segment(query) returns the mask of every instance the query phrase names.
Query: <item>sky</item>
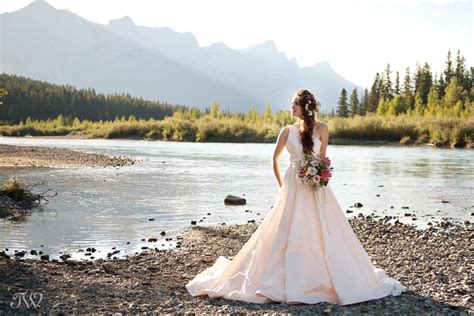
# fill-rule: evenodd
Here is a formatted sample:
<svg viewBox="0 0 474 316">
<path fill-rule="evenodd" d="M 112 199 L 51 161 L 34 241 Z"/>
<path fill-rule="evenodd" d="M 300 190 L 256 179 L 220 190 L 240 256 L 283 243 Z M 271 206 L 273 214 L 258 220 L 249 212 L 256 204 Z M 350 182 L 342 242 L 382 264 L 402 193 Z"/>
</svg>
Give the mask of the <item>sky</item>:
<svg viewBox="0 0 474 316">
<path fill-rule="evenodd" d="M 231 48 L 238 49 L 273 40 L 280 51 L 285 53 L 288 58 L 296 58 L 299 67 L 312 66 L 318 62 L 328 61 L 333 69 L 349 81 L 364 87 L 370 87 L 376 72 L 382 72 L 389 62 L 393 71 L 399 70 L 402 78 L 407 66 L 414 70 L 416 63 L 428 62 L 438 74 L 443 70 L 448 50 L 454 55 L 460 49 L 470 67 L 474 56 L 473 47 L 473 5 L 471 0 L 277 0 L 86 0 L 46 0 L 50 4 L 59 9 L 67 9 L 93 22 L 107 24 L 110 20 L 128 16 L 139 26 L 168 27 L 178 32 L 192 32 L 202 47 L 213 43 L 222 42 Z M 32 0 L 0 0 L 0 13 L 15 11 L 27 5 Z"/>
</svg>

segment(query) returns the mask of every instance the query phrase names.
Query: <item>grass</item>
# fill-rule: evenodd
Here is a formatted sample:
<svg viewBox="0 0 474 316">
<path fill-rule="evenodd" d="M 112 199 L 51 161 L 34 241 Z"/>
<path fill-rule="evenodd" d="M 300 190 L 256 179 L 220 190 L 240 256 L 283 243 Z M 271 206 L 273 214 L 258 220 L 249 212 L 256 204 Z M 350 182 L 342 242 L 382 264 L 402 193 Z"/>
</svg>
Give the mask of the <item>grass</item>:
<svg viewBox="0 0 474 316">
<path fill-rule="evenodd" d="M 117 139 L 122 138 L 173 141 L 208 142 L 275 142 L 279 132 L 283 126 L 293 123 L 295 119 L 290 116 L 288 112 L 279 112 L 267 117 L 259 115 L 251 119 L 247 116 L 240 116 L 236 114 L 224 114 L 212 115 L 208 114 L 196 117 L 188 117 L 179 111 L 172 116 L 161 120 L 145 120 L 132 117 L 105 121 L 92 122 L 87 120 L 56 118 L 58 119 L 42 121 L 29 119 L 16 125 L 0 125 L 0 135 L 7 136 L 64 136 L 68 135 L 89 138 Z M 413 114 L 405 114 L 389 116 L 379 116 L 372 113 L 367 115 L 344 118 L 326 116 L 319 119 L 329 125 L 330 143 L 362 143 L 375 141 L 388 142 L 397 142 L 401 145 L 422 144 L 430 144 L 440 147 L 457 147 L 474 148 L 474 114 L 466 117 L 448 116 L 424 116 Z"/>
</svg>

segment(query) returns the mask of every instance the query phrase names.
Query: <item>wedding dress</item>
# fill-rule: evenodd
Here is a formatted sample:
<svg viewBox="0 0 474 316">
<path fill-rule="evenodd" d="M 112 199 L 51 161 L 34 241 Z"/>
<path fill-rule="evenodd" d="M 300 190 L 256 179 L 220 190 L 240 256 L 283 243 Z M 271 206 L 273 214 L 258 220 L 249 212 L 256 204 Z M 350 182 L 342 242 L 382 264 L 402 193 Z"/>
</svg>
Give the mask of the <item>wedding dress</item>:
<svg viewBox="0 0 474 316">
<path fill-rule="evenodd" d="M 302 158 L 303 152 L 300 133 L 297 126 L 290 125 L 289 135 L 285 146 L 290 155 L 290 164 L 284 175 L 282 186 L 272 208 L 249 239 L 231 261 L 223 256 L 219 256 L 213 265 L 198 274 L 185 285 L 191 296 L 206 295 L 212 298 L 221 298 L 256 303 L 285 302 L 289 304 L 303 303 L 312 304 L 324 301 L 335 304 L 344 305 L 380 298 L 390 295 L 399 295 L 407 289 L 397 280 L 386 275 L 384 270 L 374 266 L 369 256 L 357 238 L 329 185 L 317 191 L 312 191 L 308 185 L 299 183 L 295 161 Z M 314 152 L 319 153 L 321 141 L 314 135 Z"/>
</svg>

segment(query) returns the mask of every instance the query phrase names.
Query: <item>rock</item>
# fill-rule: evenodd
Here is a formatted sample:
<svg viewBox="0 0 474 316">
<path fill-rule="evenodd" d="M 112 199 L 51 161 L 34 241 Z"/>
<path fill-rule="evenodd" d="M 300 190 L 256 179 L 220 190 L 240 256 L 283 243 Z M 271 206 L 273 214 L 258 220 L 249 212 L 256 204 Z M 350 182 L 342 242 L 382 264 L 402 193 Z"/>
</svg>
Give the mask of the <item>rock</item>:
<svg viewBox="0 0 474 316">
<path fill-rule="evenodd" d="M 348 209 L 347 208 L 346 213 L 353 213 L 353 211 Z"/>
<path fill-rule="evenodd" d="M 245 205 L 246 203 L 246 199 L 231 195 L 227 195 L 224 200 L 224 204 L 227 205 Z"/>
<path fill-rule="evenodd" d="M 37 255 L 38 254 L 36 250 L 30 250 L 30 254 L 33 255 Z"/>
<path fill-rule="evenodd" d="M 196 221 L 192 220 L 191 223 L 191 225 L 195 225 L 198 223 Z"/>
<path fill-rule="evenodd" d="M 71 255 L 69 254 L 64 254 L 58 257 L 63 260 L 64 261 L 65 261 L 71 257 Z"/>
<path fill-rule="evenodd" d="M 116 270 L 116 268 L 113 263 L 108 262 L 104 262 L 103 264 L 102 262 L 102 267 L 105 272 L 105 273 L 110 274 L 115 274 Z"/>
<path fill-rule="evenodd" d="M 361 208 L 359 207 L 363 207 L 363 204 L 359 202 L 356 202 L 354 205 L 354 207 Z"/>
<path fill-rule="evenodd" d="M 41 255 L 40 259 L 43 260 L 47 260 L 45 261 L 49 260 L 49 255 L 48 254 L 44 254 L 42 255 Z"/>
<path fill-rule="evenodd" d="M 160 235 L 163 236 L 167 235 L 166 234 L 166 232 L 165 231 L 161 231 Z"/>
</svg>

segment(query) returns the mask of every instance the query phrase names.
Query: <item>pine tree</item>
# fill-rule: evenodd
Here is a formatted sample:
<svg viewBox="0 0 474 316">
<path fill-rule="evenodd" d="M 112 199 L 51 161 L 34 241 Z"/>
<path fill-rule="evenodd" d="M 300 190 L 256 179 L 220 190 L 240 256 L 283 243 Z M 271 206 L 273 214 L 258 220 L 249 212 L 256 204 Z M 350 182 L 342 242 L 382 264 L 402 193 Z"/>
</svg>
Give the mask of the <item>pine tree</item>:
<svg viewBox="0 0 474 316">
<path fill-rule="evenodd" d="M 470 87 L 469 83 L 470 79 L 467 73 L 465 62 L 465 57 L 460 54 L 460 50 L 458 50 L 456 58 L 456 65 L 454 73 L 454 76 L 457 80 L 460 85 L 467 91 L 469 91 Z"/>
<path fill-rule="evenodd" d="M 379 102 L 380 96 L 380 88 L 381 82 L 379 73 L 376 73 L 376 75 L 370 91 L 369 98 L 369 103 L 367 109 L 366 107 L 366 112 L 375 112 L 377 108 Z"/>
<path fill-rule="evenodd" d="M 443 74 L 441 74 L 439 80 L 438 78 L 438 82 L 436 84 L 437 91 L 440 98 L 442 98 L 443 97 L 445 93 L 446 83 L 444 79 Z"/>
<path fill-rule="evenodd" d="M 362 100 L 360 104 L 359 110 L 359 114 L 363 116 L 366 115 L 367 109 L 369 105 L 369 93 L 367 88 L 365 88 L 362 96 Z"/>
<path fill-rule="evenodd" d="M 338 103 L 337 114 L 340 117 L 347 117 L 349 116 L 349 112 L 347 102 L 347 92 L 344 87 L 341 91 L 341 92 Z"/>
<path fill-rule="evenodd" d="M 403 96 L 406 97 L 412 97 L 413 95 L 412 84 L 410 72 L 410 68 L 408 67 L 407 66 L 404 79 L 403 90 Z"/>
<path fill-rule="evenodd" d="M 385 72 L 384 89 L 383 98 L 390 99 L 394 98 L 393 97 L 393 90 L 391 78 L 391 73 L 390 64 L 388 63 L 386 67 Z"/>
<path fill-rule="evenodd" d="M 357 114 L 359 114 L 359 102 L 358 93 L 356 88 L 355 86 L 351 94 L 350 99 L 349 110 L 350 108 L 350 115 L 353 116 Z"/>
<path fill-rule="evenodd" d="M 429 92 L 433 82 L 430 66 L 426 63 L 425 63 L 422 68 L 418 67 L 415 78 L 415 94 L 419 94 L 423 105 L 426 105 Z"/>
<path fill-rule="evenodd" d="M 451 53 L 449 49 L 447 57 L 446 64 L 444 72 L 444 79 L 447 86 L 450 82 L 450 81 L 454 74 L 452 61 L 451 58 Z"/>
<path fill-rule="evenodd" d="M 396 95 L 400 95 L 400 84 L 399 71 L 397 71 L 396 74 L 395 84 L 395 88 L 394 92 Z"/>
</svg>

